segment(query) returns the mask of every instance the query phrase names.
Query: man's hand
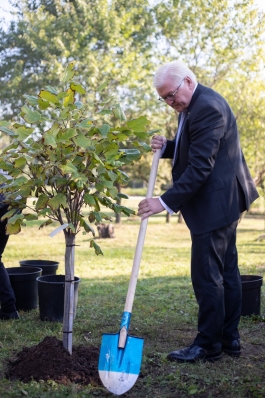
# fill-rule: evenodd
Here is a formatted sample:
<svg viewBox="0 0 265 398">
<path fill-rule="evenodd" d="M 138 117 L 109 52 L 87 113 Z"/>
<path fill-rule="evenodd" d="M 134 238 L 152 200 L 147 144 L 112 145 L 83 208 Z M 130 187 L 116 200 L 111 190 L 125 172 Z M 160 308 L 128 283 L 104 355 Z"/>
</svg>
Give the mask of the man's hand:
<svg viewBox="0 0 265 398">
<path fill-rule="evenodd" d="M 158 198 L 149 198 L 141 201 L 138 206 L 138 214 L 141 218 L 143 220 L 152 215 L 155 214 L 159 213 L 165 210 Z"/>
<path fill-rule="evenodd" d="M 151 147 L 154 153 L 155 151 L 156 153 L 156 149 L 160 149 L 166 144 L 167 140 L 165 137 L 157 135 L 156 135 L 152 137 L 151 143 Z"/>
</svg>

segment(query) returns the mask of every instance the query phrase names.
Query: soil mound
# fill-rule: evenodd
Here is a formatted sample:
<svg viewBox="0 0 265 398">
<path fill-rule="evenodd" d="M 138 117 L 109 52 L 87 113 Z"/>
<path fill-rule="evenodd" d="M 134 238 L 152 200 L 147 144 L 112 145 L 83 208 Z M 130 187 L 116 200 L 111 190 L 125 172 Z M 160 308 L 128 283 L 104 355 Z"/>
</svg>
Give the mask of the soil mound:
<svg viewBox="0 0 265 398">
<path fill-rule="evenodd" d="M 7 378 L 12 380 L 16 379 L 26 383 L 32 380 L 38 381 L 43 380 L 52 380 L 62 384 L 76 383 L 84 385 L 90 384 L 97 385 L 101 385 L 98 373 L 98 366 L 99 348 L 92 346 L 88 347 L 82 346 L 74 347 L 71 356 L 64 347 L 61 341 L 54 337 L 49 336 L 37 345 L 30 347 L 24 347 L 21 352 L 17 354 L 14 361 L 10 361 L 8 367 Z"/>
</svg>

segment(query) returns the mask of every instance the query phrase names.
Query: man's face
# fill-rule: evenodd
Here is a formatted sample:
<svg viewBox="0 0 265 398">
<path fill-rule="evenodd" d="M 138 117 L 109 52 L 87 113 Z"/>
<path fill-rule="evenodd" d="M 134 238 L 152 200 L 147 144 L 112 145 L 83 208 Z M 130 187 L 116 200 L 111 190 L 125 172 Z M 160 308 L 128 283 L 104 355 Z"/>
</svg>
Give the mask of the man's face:
<svg viewBox="0 0 265 398">
<path fill-rule="evenodd" d="M 166 103 L 174 109 L 179 113 L 185 111 L 189 105 L 191 101 L 192 96 L 195 85 L 188 76 L 186 77 L 174 96 L 174 99 L 172 100 L 165 99 Z M 177 86 L 174 82 L 173 84 L 171 78 L 166 78 L 163 86 L 157 89 L 159 96 L 164 98 L 171 94 L 176 90 Z"/>
</svg>

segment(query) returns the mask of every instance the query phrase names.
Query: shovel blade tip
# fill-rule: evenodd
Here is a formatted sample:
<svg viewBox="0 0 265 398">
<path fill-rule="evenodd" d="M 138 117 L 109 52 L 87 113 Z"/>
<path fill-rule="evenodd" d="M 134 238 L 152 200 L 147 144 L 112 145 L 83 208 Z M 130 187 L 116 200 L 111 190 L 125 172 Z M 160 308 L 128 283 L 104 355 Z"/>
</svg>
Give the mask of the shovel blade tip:
<svg viewBox="0 0 265 398">
<path fill-rule="evenodd" d="M 119 372 L 114 372 L 110 371 L 108 372 L 99 370 L 99 375 L 103 385 L 104 385 L 107 390 L 116 395 L 121 395 L 125 393 L 132 388 L 136 381 L 138 377 L 138 374 L 126 374 Z"/>
</svg>

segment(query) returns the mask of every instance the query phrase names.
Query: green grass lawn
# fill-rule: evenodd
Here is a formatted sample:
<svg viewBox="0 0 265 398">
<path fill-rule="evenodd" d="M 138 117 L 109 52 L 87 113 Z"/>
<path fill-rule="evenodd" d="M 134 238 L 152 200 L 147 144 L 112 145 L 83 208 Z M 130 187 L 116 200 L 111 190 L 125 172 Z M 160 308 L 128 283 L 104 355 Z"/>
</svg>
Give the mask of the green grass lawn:
<svg viewBox="0 0 265 398">
<path fill-rule="evenodd" d="M 144 338 L 145 343 L 141 373 L 135 385 L 124 397 L 136 398 L 221 397 L 265 397 L 265 322 L 261 322 L 265 315 L 265 295 L 263 286 L 261 293 L 261 316 L 242 317 L 240 327 L 242 342 L 242 357 L 236 360 L 224 355 L 222 359 L 214 363 L 180 364 L 167 362 L 166 356 L 169 351 L 186 346 L 191 343 L 196 333 L 197 307 L 190 279 L 190 239 L 188 230 L 185 224 L 178 224 L 176 216 L 172 217 L 170 224 L 165 224 L 165 216 L 156 216 L 149 220 L 143 253 L 130 330 L 131 334 Z M 81 277 L 79 292 L 77 314 L 74 324 L 74 345 L 92 345 L 99 346 L 102 334 L 118 331 L 127 291 L 140 222 L 137 217 L 132 217 L 115 226 L 115 239 L 96 240 L 105 254 L 97 257 L 89 246 L 89 235 L 77 235 L 75 259 L 75 275 Z M 0 350 L 1 364 L 0 397 L 104 397 L 112 395 L 102 387 L 71 385 L 66 387 L 53 382 L 41 383 L 32 382 L 27 384 L 15 381 L 11 382 L 5 379 L 6 360 L 26 346 L 36 345 L 47 335 L 61 339 L 62 324 L 40 321 L 38 309 L 27 313 L 22 311 L 20 321 L 0 322 Z M 58 273 L 64 274 L 64 240 L 63 232 L 50 239 L 49 234 L 55 227 L 38 230 L 37 225 L 28 225 L 20 234 L 10 237 L 3 259 L 7 267 L 19 266 L 19 260 L 38 259 L 60 261 Z M 257 240 L 264 232 L 264 221 L 261 217 L 245 216 L 238 227 L 238 249 L 241 274 L 265 275 L 265 240 Z"/>
</svg>

